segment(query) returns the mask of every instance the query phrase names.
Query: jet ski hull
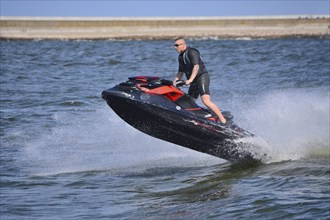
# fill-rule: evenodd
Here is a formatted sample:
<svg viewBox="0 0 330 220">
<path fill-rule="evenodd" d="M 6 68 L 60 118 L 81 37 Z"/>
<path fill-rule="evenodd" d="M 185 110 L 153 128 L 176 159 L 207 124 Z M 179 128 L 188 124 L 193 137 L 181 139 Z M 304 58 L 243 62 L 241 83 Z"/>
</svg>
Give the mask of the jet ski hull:
<svg viewBox="0 0 330 220">
<path fill-rule="evenodd" d="M 197 116 L 183 109 L 174 102 L 170 102 L 166 97 L 153 94 L 149 94 L 138 90 L 123 90 L 116 85 L 114 88 L 103 91 L 102 96 L 117 115 L 130 125 L 144 133 L 157 138 L 200 152 L 205 153 L 234 162 L 248 161 L 255 160 L 249 151 L 247 151 L 234 140 L 250 135 L 251 134 L 241 129 L 241 133 L 221 126 L 217 123 Z"/>
</svg>

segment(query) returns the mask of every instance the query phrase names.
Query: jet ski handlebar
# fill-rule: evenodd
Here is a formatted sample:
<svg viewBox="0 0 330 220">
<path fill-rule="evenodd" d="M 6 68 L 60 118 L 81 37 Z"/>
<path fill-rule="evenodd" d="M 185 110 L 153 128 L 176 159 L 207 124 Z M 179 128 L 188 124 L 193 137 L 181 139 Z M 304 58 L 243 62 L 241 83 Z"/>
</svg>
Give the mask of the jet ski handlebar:
<svg viewBox="0 0 330 220">
<path fill-rule="evenodd" d="M 185 85 L 186 85 L 184 80 L 177 80 L 174 84 L 175 87 L 181 87 Z"/>
</svg>

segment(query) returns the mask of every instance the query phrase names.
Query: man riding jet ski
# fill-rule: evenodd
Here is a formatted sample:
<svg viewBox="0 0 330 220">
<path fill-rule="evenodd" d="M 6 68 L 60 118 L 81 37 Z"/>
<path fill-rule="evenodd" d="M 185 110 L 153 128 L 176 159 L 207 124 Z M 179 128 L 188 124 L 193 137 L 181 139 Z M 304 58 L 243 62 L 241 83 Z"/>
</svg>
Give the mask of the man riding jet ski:
<svg viewBox="0 0 330 220">
<path fill-rule="evenodd" d="M 245 146 L 240 140 L 241 138 L 252 137 L 252 134 L 237 126 L 233 121 L 233 116 L 227 111 L 222 112 L 228 122 L 224 125 L 217 121 L 211 110 L 200 107 L 193 99 L 178 88 L 173 85 L 172 81 L 161 79 L 157 77 L 143 76 L 137 76 L 135 77 L 130 77 L 129 80 L 113 87 L 102 92 L 102 97 L 113 110 L 119 116 L 126 122 L 135 128 L 151 136 L 194 150 L 216 156 L 234 162 L 255 160 L 250 152 L 248 151 L 249 147 Z"/>
</svg>

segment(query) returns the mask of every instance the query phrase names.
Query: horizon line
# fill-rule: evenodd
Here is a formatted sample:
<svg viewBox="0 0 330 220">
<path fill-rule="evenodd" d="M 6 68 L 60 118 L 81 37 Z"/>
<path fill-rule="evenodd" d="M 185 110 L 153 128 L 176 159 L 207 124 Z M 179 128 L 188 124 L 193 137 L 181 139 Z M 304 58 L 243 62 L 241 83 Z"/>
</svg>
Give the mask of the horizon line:
<svg viewBox="0 0 330 220">
<path fill-rule="evenodd" d="M 321 14 L 309 15 L 305 15 L 281 15 L 259 16 L 167 16 L 169 17 L 163 16 L 147 16 L 143 17 L 135 16 L 130 17 L 124 16 L 0 16 L 0 20 L 73 20 L 71 21 L 80 20 L 90 20 L 94 21 L 103 20 L 101 21 L 108 20 L 165 20 L 217 20 L 222 19 L 220 20 L 251 19 L 308 19 L 325 19 L 330 18 L 330 15 Z"/>
</svg>

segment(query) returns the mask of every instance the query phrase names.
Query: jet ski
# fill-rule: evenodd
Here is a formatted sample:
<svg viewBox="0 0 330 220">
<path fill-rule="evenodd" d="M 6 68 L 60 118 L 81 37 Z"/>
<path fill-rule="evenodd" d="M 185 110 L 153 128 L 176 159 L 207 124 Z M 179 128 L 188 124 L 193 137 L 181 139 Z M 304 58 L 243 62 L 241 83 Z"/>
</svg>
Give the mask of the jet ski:
<svg viewBox="0 0 330 220">
<path fill-rule="evenodd" d="M 256 160 L 244 145 L 238 140 L 248 137 L 253 137 L 253 134 L 237 126 L 233 121 L 233 117 L 229 111 L 223 111 L 222 113 L 227 120 L 227 124 L 222 124 L 210 110 L 200 107 L 193 98 L 186 94 L 178 87 L 174 85 L 171 81 L 152 76 L 135 76 L 128 78 L 128 80 L 102 92 L 102 97 L 118 116 L 126 122 L 135 128 L 146 134 L 190 149 L 218 157 L 232 162 L 251 161 Z"/>
</svg>

